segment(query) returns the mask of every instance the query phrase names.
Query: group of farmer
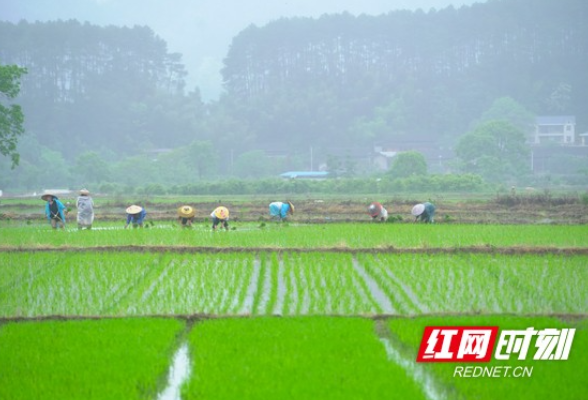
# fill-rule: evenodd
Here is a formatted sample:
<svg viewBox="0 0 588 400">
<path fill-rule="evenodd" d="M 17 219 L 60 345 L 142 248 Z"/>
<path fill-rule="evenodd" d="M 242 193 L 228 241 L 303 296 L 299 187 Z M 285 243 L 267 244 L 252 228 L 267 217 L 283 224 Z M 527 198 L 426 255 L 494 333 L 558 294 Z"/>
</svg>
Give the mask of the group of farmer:
<svg viewBox="0 0 588 400">
<path fill-rule="evenodd" d="M 78 229 L 91 229 L 94 219 L 94 204 L 88 189 L 81 189 L 76 202 Z M 68 211 L 66 206 L 60 201 L 56 195 L 48 193 L 41 196 L 46 202 L 45 213 L 53 229 L 65 227 L 65 216 Z M 126 208 L 126 220 L 125 229 L 130 226 L 137 227 L 142 227 L 147 214 L 144 207 L 133 204 Z M 269 204 L 269 214 L 273 219 L 281 221 L 294 214 L 294 205 L 289 201 L 284 202 L 273 202 Z M 410 212 L 415 218 L 415 222 L 419 220 L 426 223 L 434 223 L 435 206 L 429 202 L 416 204 Z M 210 215 L 212 223 L 212 230 L 216 231 L 219 226 L 229 231 L 229 210 L 224 206 L 217 206 Z M 194 208 L 185 204 L 177 209 L 178 223 L 183 227 L 191 227 L 196 213 Z M 388 219 L 388 212 L 380 202 L 372 202 L 368 208 L 368 213 L 373 220 L 384 222 Z"/>
<path fill-rule="evenodd" d="M 47 218 L 54 229 L 61 228 L 65 228 L 65 216 L 68 212 L 67 208 L 59 199 L 55 194 L 47 193 L 40 196 L 46 202 L 45 213 Z M 86 189 L 81 189 L 76 202 L 77 211 L 77 219 L 78 229 L 91 229 L 94 219 L 94 204 L 89 191 Z M 125 229 L 130 226 L 137 227 L 142 227 L 147 214 L 145 208 L 141 206 L 133 204 L 126 208 L 126 220 Z M 281 221 L 294 214 L 294 205 L 289 201 L 285 202 L 273 202 L 269 204 L 269 213 L 272 218 Z M 223 206 L 219 206 L 214 209 L 210 215 L 212 222 L 212 230 L 216 231 L 218 226 L 228 231 L 229 229 L 229 209 Z M 177 209 L 178 223 L 183 227 L 191 227 L 196 213 L 194 208 L 188 205 L 184 205 Z"/>
<path fill-rule="evenodd" d="M 415 222 L 419 221 L 426 223 L 434 223 L 434 217 L 436 208 L 433 204 L 429 202 L 416 204 L 412 209 L 411 213 L 415 218 Z M 385 222 L 388 218 L 388 213 L 384 206 L 378 202 L 372 202 L 368 208 L 368 213 L 374 221 L 378 221 Z"/>
</svg>

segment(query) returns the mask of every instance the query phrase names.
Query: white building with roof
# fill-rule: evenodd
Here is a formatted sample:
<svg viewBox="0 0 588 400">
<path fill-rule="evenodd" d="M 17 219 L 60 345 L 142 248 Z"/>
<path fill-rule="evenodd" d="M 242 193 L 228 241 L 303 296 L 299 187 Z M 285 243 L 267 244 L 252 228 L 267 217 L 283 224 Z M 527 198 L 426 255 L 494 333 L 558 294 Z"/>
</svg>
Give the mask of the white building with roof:
<svg viewBox="0 0 588 400">
<path fill-rule="evenodd" d="M 533 138 L 533 143 L 538 144 L 550 142 L 557 143 L 564 145 L 572 145 L 576 144 L 576 136 L 575 129 L 576 125 L 575 116 L 538 116 L 536 119 L 535 128 Z"/>
</svg>

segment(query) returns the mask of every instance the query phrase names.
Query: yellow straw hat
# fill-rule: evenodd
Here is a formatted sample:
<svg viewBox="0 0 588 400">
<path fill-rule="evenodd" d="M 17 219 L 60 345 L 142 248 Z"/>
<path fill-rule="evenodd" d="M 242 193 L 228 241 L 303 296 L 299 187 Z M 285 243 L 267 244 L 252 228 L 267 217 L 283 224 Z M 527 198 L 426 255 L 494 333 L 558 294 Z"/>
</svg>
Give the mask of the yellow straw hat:
<svg viewBox="0 0 588 400">
<path fill-rule="evenodd" d="M 84 195 L 87 196 L 91 193 L 86 189 L 81 189 L 80 191 L 80 195 Z"/>
<path fill-rule="evenodd" d="M 227 219 L 229 216 L 229 211 L 226 207 L 220 206 L 221 207 L 217 207 L 214 211 L 214 214 L 217 218 L 222 219 Z"/>
<path fill-rule="evenodd" d="M 290 201 L 286 202 L 289 204 L 292 216 L 294 213 L 294 206 Z"/>
<path fill-rule="evenodd" d="M 177 211 L 179 217 L 188 218 L 194 217 L 195 215 L 195 210 L 193 207 L 186 205 L 179 207 Z"/>
<path fill-rule="evenodd" d="M 126 213 L 129 214 L 136 214 L 140 213 L 143 209 L 141 206 L 135 205 L 131 205 L 126 209 Z"/>
</svg>

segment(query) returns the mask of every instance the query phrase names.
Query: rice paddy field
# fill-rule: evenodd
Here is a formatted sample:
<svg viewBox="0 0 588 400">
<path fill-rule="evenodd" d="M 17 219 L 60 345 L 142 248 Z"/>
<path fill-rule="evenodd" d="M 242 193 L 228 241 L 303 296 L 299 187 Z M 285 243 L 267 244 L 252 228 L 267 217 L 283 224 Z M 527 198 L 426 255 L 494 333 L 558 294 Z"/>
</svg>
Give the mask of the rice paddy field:
<svg viewBox="0 0 588 400">
<path fill-rule="evenodd" d="M 588 226 L 584 224 L 465 224 L 442 221 L 433 225 L 399 223 L 371 224 L 351 222 L 310 223 L 293 218 L 288 224 L 265 221 L 233 221 L 230 231 L 212 232 L 207 221 L 185 230 L 163 219 L 145 229 L 123 229 L 118 221 L 98 221 L 91 231 L 79 231 L 72 225 L 54 232 L 46 222 L 14 217 L 0 222 L 0 399 L 520 399 L 585 399 L 588 392 L 588 251 Z M 496 326 L 503 330 L 576 329 L 568 360 L 536 360 L 532 358 L 502 360 L 494 358 L 488 363 L 415 362 L 426 326 Z M 456 367 L 497 367 L 527 374 L 499 376 L 455 376 Z"/>
</svg>

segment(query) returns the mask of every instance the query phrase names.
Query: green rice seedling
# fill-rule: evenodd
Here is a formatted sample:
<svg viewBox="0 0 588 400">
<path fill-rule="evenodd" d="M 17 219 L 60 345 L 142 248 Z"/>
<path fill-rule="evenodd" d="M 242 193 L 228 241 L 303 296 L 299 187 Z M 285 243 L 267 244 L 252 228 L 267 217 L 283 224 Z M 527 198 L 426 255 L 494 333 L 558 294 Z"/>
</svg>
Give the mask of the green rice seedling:
<svg viewBox="0 0 588 400">
<path fill-rule="evenodd" d="M 289 285 L 296 287 L 296 296 L 288 294 L 287 299 L 294 299 L 298 304 L 289 305 L 295 314 L 361 314 L 374 312 L 377 308 L 367 286 L 356 281 L 363 278 L 357 276 L 351 262 L 351 255 L 347 254 L 321 253 L 298 253 L 289 255 L 284 261 L 284 266 L 290 281 Z"/>
<path fill-rule="evenodd" d="M 240 286 L 236 300 L 229 311 L 231 314 L 235 314 L 242 310 L 246 300 L 247 292 L 250 283 L 253 278 L 254 266 L 254 259 L 252 255 L 248 255 L 247 257 L 242 257 L 240 254 L 236 259 L 238 260 L 239 270 L 238 272 L 240 273 L 242 278 L 240 282 Z"/>
<path fill-rule="evenodd" d="M 405 254 L 392 255 L 381 254 L 377 256 L 369 255 L 359 257 L 365 264 L 366 271 L 382 283 L 382 288 L 390 297 L 401 313 L 410 315 L 425 312 L 461 312 L 484 313 L 583 313 L 588 307 L 588 296 L 582 288 L 588 285 L 588 272 L 585 267 L 588 259 L 586 256 L 572 256 L 552 255 L 547 257 L 532 255 L 510 256 L 477 254 L 447 255 L 442 254 L 425 256 Z"/>
<path fill-rule="evenodd" d="M 185 230 L 170 226 L 158 226 L 148 229 L 122 229 L 122 224 L 107 223 L 92 230 L 79 232 L 75 229 L 55 232 L 47 225 L 20 226 L 10 225 L 0 230 L 0 241 L 3 247 L 36 247 L 40 246 L 63 247 L 126 246 L 132 245 L 147 246 L 179 246 L 248 247 L 270 249 L 343 247 L 363 249 L 392 247 L 398 248 L 433 247 L 465 247 L 470 246 L 495 247 L 521 246 L 548 247 L 588 247 L 588 225 L 463 225 L 445 224 L 429 225 L 407 224 L 293 224 L 285 228 L 277 224 L 270 224 L 263 231 L 246 224 L 237 231 L 212 233 L 208 227 Z"/>
<path fill-rule="evenodd" d="M 252 313 L 257 315 L 260 311 L 260 305 L 265 295 L 264 293 L 264 289 L 266 285 L 265 282 L 267 279 L 267 274 L 268 268 L 266 264 L 265 259 L 266 258 L 265 253 L 260 253 L 258 257 L 259 257 L 260 269 L 259 276 L 252 306 Z"/>
<path fill-rule="evenodd" d="M 166 267 L 160 271 L 158 276 L 153 279 L 150 284 L 137 289 L 130 297 L 135 298 L 140 298 L 142 313 L 173 314 L 211 313 L 215 314 L 228 313 L 231 308 L 237 310 L 242 308 L 243 304 L 239 302 L 239 298 L 245 299 L 245 294 L 240 294 L 246 291 L 252 272 L 254 254 L 251 253 L 237 257 L 233 254 L 168 254 L 165 259 Z M 170 297 L 172 292 L 174 296 Z"/>
<path fill-rule="evenodd" d="M 169 362 L 178 337 L 184 329 L 184 323 L 178 320 L 149 319 L 119 320 L 55 321 L 7 323 L 0 327 L 0 398 L 6 399 L 153 399 L 163 385 Z"/>
<path fill-rule="evenodd" d="M 377 282 L 379 286 L 390 301 L 395 311 L 401 314 L 413 314 L 419 311 L 410 296 L 408 290 L 404 289 L 402 284 L 396 276 L 397 272 L 395 268 L 389 267 L 390 263 L 385 262 L 383 263 L 379 256 L 365 255 L 358 255 L 358 261 L 370 276 Z"/>
<path fill-rule="evenodd" d="M 253 307 L 252 314 L 286 313 L 291 314 L 369 314 L 381 309 L 374 297 L 383 296 L 382 301 L 389 302 L 393 312 L 403 315 L 439 312 L 512 313 L 581 313 L 588 309 L 588 296 L 583 288 L 588 285 L 587 256 L 538 255 L 448 254 L 356 254 L 358 266 L 366 272 L 361 277 L 350 254 L 322 253 L 289 253 L 281 262 L 275 253 L 261 253 L 256 288 L 250 290 L 256 263 L 254 253 L 201 253 L 197 254 L 165 253 L 146 254 L 136 253 L 74 253 L 50 252 L 45 253 L 0 253 L 1 258 L 8 261 L 0 267 L 8 273 L 0 277 L 0 316 L 81 315 L 138 315 L 210 313 L 220 315 L 244 309 L 246 300 Z"/>
<path fill-rule="evenodd" d="M 263 313 L 268 315 L 272 314 L 276 305 L 278 296 L 279 263 L 278 256 L 276 253 L 270 253 L 266 261 L 270 270 L 270 287 L 268 295 L 268 300 L 266 304 L 265 310 L 263 310 Z"/>
<path fill-rule="evenodd" d="M 384 311 L 382 306 L 379 301 L 384 301 L 384 299 L 376 300 L 377 293 L 370 288 L 367 280 L 371 278 L 364 271 L 360 272 L 365 275 L 365 277 L 360 274 L 359 268 L 361 268 L 357 262 L 356 257 L 349 257 L 347 263 L 348 267 L 352 269 L 352 276 L 350 277 L 356 285 L 358 285 L 357 291 L 361 293 L 360 299 L 362 306 L 360 308 L 370 310 L 369 313 L 381 313 Z"/>
<path fill-rule="evenodd" d="M 282 257 L 283 274 L 283 278 L 285 282 L 286 290 L 284 297 L 283 309 L 282 314 L 285 315 L 293 315 L 293 309 L 295 309 L 298 302 L 296 282 L 293 265 L 289 260 L 291 256 L 290 253 L 284 253 Z"/>
<path fill-rule="evenodd" d="M 0 306 L 4 316 L 20 315 L 33 316 L 58 314 L 63 315 L 96 315 L 108 312 L 142 277 L 146 270 L 145 266 L 153 257 L 137 254 L 131 263 L 119 262 L 118 255 L 94 258 L 92 254 L 73 254 L 38 253 L 25 255 L 24 258 L 44 267 L 22 276 L 18 282 L 14 282 L 0 293 Z M 111 279 L 114 273 L 116 280 Z"/>
<path fill-rule="evenodd" d="M 312 398 L 329 399 L 352 398 L 387 398 L 392 392 L 397 398 L 424 399 L 424 394 L 399 366 L 387 360 L 383 347 L 374 334 L 373 322 L 365 319 L 313 317 L 290 318 L 261 318 L 230 320 L 210 320 L 197 323 L 190 334 L 189 343 L 194 362 L 194 368 L 190 381 L 182 389 L 182 399 L 287 398 Z"/>
</svg>

